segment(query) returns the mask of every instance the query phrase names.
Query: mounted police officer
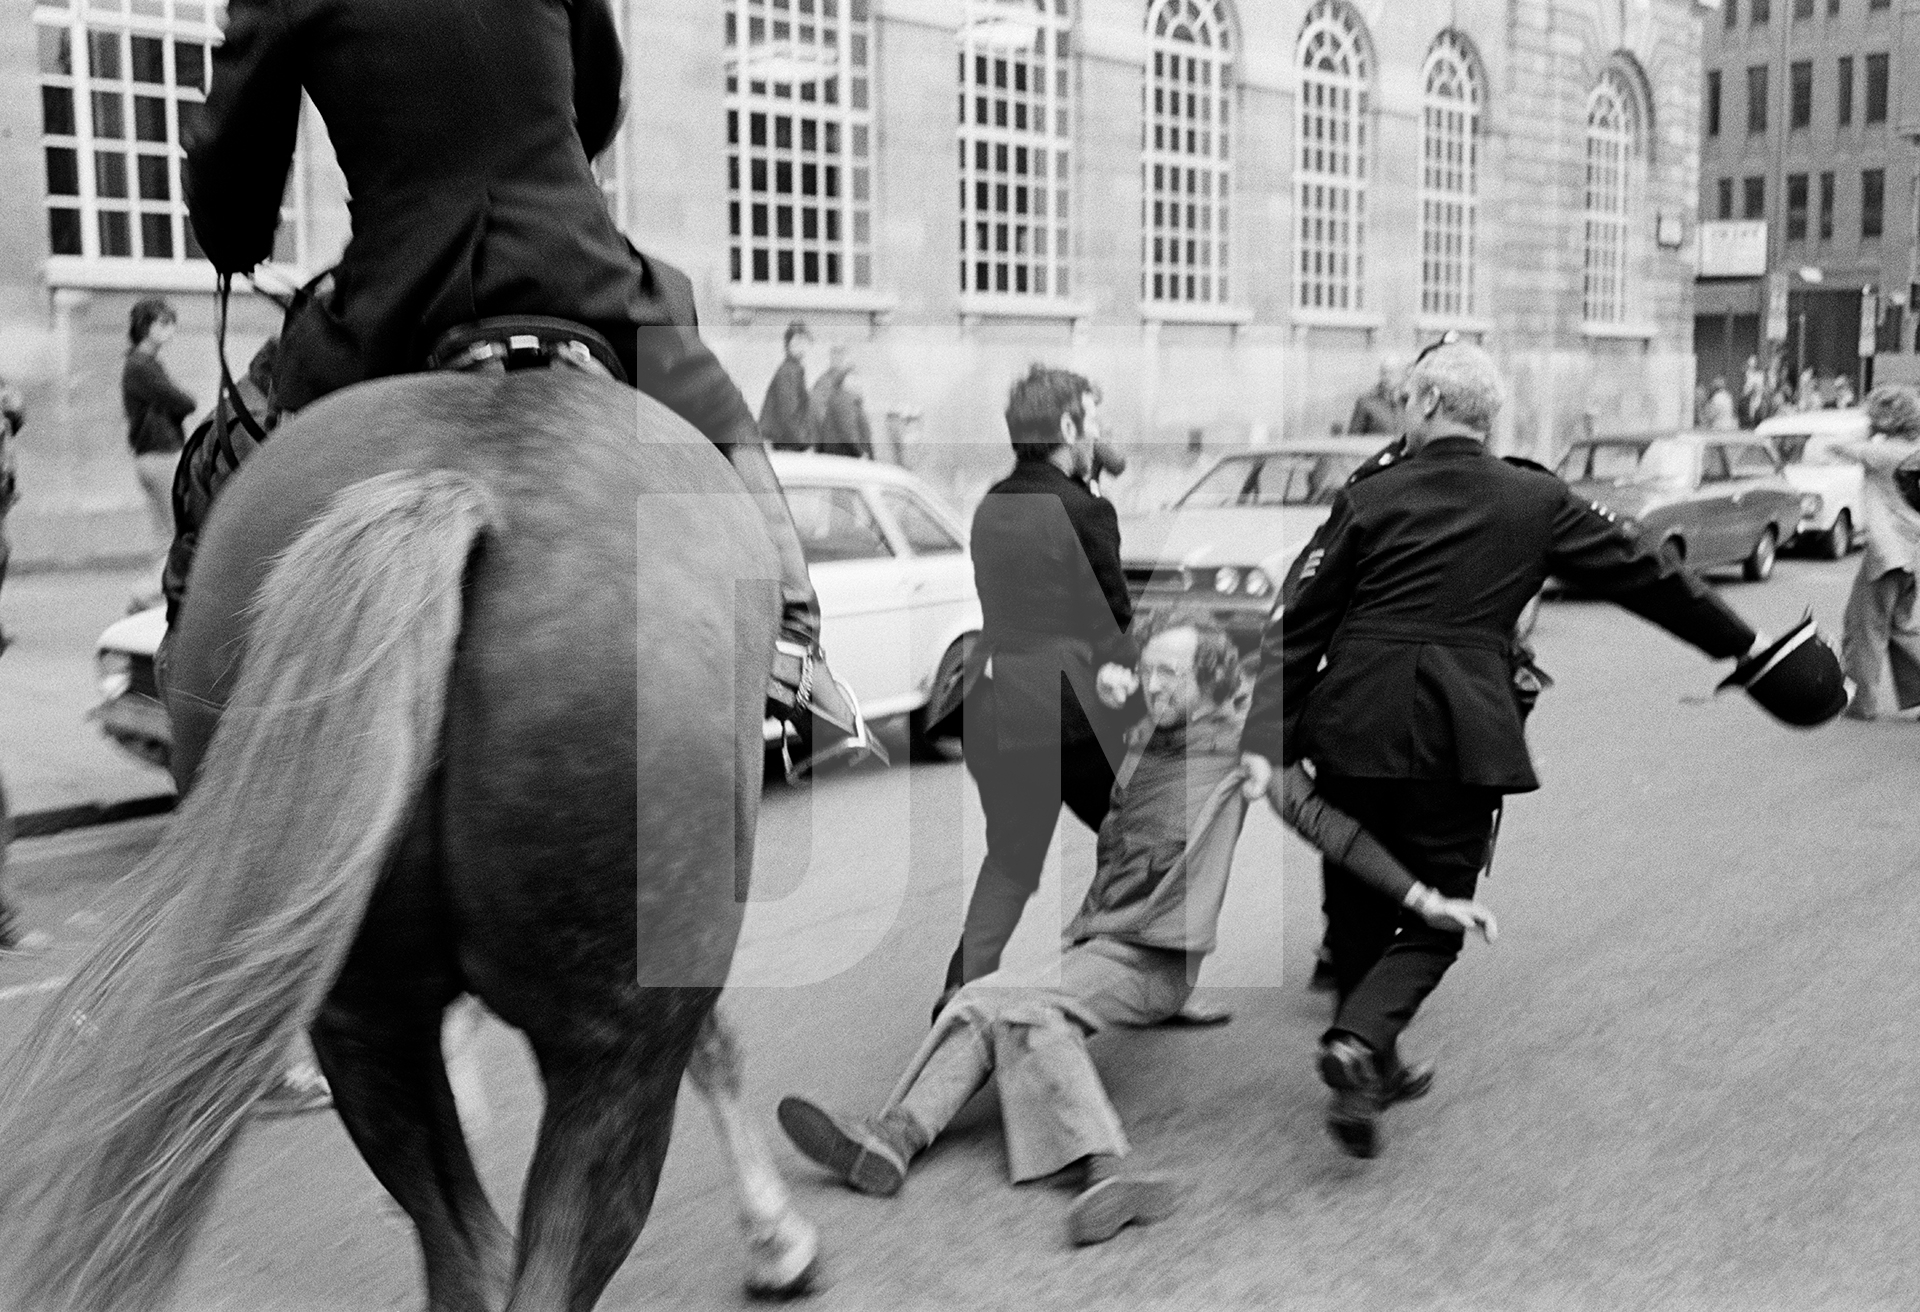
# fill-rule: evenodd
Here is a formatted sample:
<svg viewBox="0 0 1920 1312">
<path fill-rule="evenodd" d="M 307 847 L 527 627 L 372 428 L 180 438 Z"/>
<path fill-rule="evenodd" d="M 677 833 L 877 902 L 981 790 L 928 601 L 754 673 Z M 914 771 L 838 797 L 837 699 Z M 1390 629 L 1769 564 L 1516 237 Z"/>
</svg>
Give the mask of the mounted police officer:
<svg viewBox="0 0 1920 1312">
<path fill-rule="evenodd" d="M 1813 725 L 1837 715 L 1847 699 L 1836 660 L 1806 622 L 1771 646 L 1672 555 L 1654 547 L 1544 470 L 1495 459 L 1484 446 L 1502 398 L 1492 359 L 1475 346 L 1448 343 L 1417 360 L 1405 383 L 1413 428 L 1406 441 L 1339 494 L 1299 569 L 1298 584 L 1263 640 L 1261 670 L 1242 745 L 1249 774 L 1262 779 L 1273 765 L 1312 760 L 1321 796 L 1369 830 L 1424 883 L 1448 898 L 1469 899 L 1490 853 L 1495 814 L 1504 796 L 1538 787 L 1525 742 L 1513 644 L 1516 620 L 1550 574 L 1602 594 L 1717 659 L 1742 658 L 1730 680 L 1788 723 Z M 1402 1095 L 1397 1037 L 1458 955 L 1464 939 L 1376 896 L 1338 866 L 1329 871 L 1329 921 L 1340 1005 L 1321 1046 L 1320 1074 L 1333 1091 L 1328 1127 L 1349 1153 L 1370 1157 L 1378 1150 L 1378 1113 Z"/>
<path fill-rule="evenodd" d="M 611 142 L 621 115 L 622 55 L 610 0 L 231 0 L 202 127 L 189 143 L 185 183 L 196 237 L 217 271 L 243 274 L 271 256 L 305 91 L 323 116 L 352 198 L 353 235 L 338 266 L 297 300 L 287 319 L 273 379 L 274 403 L 289 411 L 356 381 L 423 369 L 449 332 L 491 318 L 540 315 L 590 329 L 579 345 L 680 415 L 720 447 L 764 510 L 783 570 L 784 632 L 776 669 L 787 685 L 783 702 L 813 711 L 829 735 L 862 734 L 857 711 L 826 673 L 818 644 L 819 612 L 796 533 L 746 402 L 697 333 L 691 284 L 676 269 L 640 255 L 614 226 L 589 163 Z M 184 488 L 181 503 L 203 516 L 213 489 Z"/>
</svg>

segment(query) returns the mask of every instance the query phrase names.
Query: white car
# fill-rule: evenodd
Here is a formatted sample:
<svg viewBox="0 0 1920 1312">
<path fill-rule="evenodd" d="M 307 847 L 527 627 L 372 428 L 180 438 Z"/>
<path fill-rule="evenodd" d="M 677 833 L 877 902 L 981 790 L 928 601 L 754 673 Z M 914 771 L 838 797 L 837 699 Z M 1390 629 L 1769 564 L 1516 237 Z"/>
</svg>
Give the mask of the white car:
<svg viewBox="0 0 1920 1312">
<path fill-rule="evenodd" d="M 1818 498 L 1818 506 L 1808 504 L 1793 541 L 1831 559 L 1841 559 L 1860 542 L 1864 494 L 1863 467 L 1833 452 L 1836 443 L 1865 439 L 1872 431 L 1864 410 L 1855 408 L 1778 415 L 1762 422 L 1754 432 L 1769 441 L 1782 460 L 1785 477 L 1802 494 Z"/>
<path fill-rule="evenodd" d="M 786 492 L 822 609 L 822 640 L 834 671 L 852 688 L 870 722 L 906 716 L 913 745 L 919 755 L 952 756 L 952 744 L 928 742 L 920 714 L 937 687 L 959 679 L 968 649 L 983 622 L 963 526 L 957 515 L 923 481 L 897 467 L 870 461 L 805 453 L 772 453 L 772 464 Z M 167 625 L 160 607 L 121 620 L 105 629 L 98 642 L 97 669 L 103 701 L 89 714 L 116 743 L 142 760 L 166 769 L 170 751 L 170 728 L 155 685 L 153 658 Z M 764 731 L 770 744 L 781 736 L 777 722 L 768 719 Z"/>
</svg>

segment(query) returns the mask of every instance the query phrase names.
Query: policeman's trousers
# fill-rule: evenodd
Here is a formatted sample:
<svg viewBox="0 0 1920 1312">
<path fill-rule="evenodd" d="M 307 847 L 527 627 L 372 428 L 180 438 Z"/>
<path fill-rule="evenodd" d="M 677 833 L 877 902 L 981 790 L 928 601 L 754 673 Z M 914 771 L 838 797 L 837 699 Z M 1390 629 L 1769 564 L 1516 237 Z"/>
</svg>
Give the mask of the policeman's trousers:
<svg viewBox="0 0 1920 1312">
<path fill-rule="evenodd" d="M 1881 710 L 1884 671 L 1890 671 L 1896 707 L 1903 711 L 1920 704 L 1920 624 L 1916 618 L 1916 582 L 1914 574 L 1900 568 L 1872 574 L 1869 567 L 1873 559 L 1871 551 L 1853 585 L 1844 615 L 1842 651 L 1845 673 L 1856 683 L 1856 694 L 1848 713 L 1858 718 L 1870 718 Z"/>
<path fill-rule="evenodd" d="M 1330 862 L 1326 864 L 1328 931 L 1339 1004 L 1329 1035 L 1341 1033 L 1359 1036 L 1384 1058 L 1391 1058 L 1398 1036 L 1459 954 L 1465 935 L 1431 927 L 1420 917 L 1369 888 L 1352 872 Z M 1440 781 L 1343 778 L 1322 772 L 1316 788 L 1326 802 L 1353 817 L 1419 880 L 1449 898 L 1470 898 L 1490 854 L 1493 818 L 1501 796 L 1493 789 Z"/>
</svg>

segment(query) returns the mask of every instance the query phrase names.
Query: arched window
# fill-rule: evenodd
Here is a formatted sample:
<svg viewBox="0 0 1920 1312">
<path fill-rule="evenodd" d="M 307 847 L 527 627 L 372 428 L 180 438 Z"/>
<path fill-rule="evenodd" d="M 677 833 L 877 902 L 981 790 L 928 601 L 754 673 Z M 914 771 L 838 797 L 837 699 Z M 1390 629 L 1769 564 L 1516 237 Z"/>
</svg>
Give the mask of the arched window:
<svg viewBox="0 0 1920 1312">
<path fill-rule="evenodd" d="M 1158 302 L 1225 303 L 1228 299 L 1229 214 L 1231 197 L 1230 110 L 1232 90 L 1231 31 L 1223 0 L 1152 0 L 1146 17 L 1151 54 L 1146 81 L 1143 122 L 1143 300 Z"/>
<path fill-rule="evenodd" d="M 1295 305 L 1303 310 L 1358 311 L 1365 307 L 1364 288 L 1370 68 L 1366 35 L 1357 15 L 1341 0 L 1314 0 L 1301 32 L 1297 51 L 1301 77 L 1297 116 L 1296 206 L 1299 218 Z"/>
<path fill-rule="evenodd" d="M 1069 0 L 966 0 L 958 53 L 959 274 L 962 293 L 1059 299 L 1069 294 L 1069 203 L 1072 130 L 1069 57 L 1071 25 Z"/>
<path fill-rule="evenodd" d="M 1638 189 L 1641 125 L 1637 96 L 1623 72 L 1609 68 L 1591 93 L 1588 101 L 1584 211 L 1585 241 L 1583 316 L 1592 324 L 1626 323 L 1630 309 L 1631 222 Z"/>
<path fill-rule="evenodd" d="M 868 0 L 725 0 L 726 86 L 731 281 L 745 285 L 812 287 L 871 286 L 871 24 Z"/>
<path fill-rule="evenodd" d="M 1483 91 L 1477 59 L 1463 37 L 1449 30 L 1437 39 L 1429 55 L 1424 76 L 1423 155 L 1421 184 L 1422 312 L 1433 316 L 1466 317 L 1476 313 L 1475 268 L 1477 245 L 1478 150 Z"/>
</svg>

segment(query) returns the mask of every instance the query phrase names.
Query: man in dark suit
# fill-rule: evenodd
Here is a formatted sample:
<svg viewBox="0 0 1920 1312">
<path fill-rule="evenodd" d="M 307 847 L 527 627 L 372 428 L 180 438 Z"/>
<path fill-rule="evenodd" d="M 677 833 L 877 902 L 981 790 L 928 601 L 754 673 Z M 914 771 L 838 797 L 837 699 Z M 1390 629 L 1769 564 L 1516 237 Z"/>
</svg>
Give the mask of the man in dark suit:
<svg viewBox="0 0 1920 1312">
<path fill-rule="evenodd" d="M 271 257 L 304 91 L 319 109 L 353 198 L 353 234 L 338 266 L 294 305 L 284 328 L 273 380 L 274 404 L 291 411 L 352 382 L 421 369 L 448 330 L 491 317 L 537 315 L 583 324 L 608 340 L 631 382 L 679 414 L 721 448 L 763 510 L 781 563 L 784 610 L 775 699 L 825 722 L 826 736 L 863 738 L 856 710 L 840 696 L 819 648 L 819 610 L 800 545 L 747 403 L 696 331 L 691 283 L 676 270 L 637 252 L 614 224 L 589 163 L 610 144 L 621 117 L 623 59 L 611 0 L 231 0 L 203 122 L 189 141 L 184 183 L 196 238 L 218 272 L 242 274 Z"/>
<path fill-rule="evenodd" d="M 1012 388 L 1006 417 L 1017 466 L 989 490 L 972 519 L 971 548 L 984 625 L 964 673 L 963 749 L 986 815 L 988 847 L 944 985 L 947 993 L 994 970 L 1037 883 L 1063 804 L 1096 833 L 1109 805 L 1126 722 L 1121 710 L 1134 690 L 1130 670 L 1138 654 L 1127 632 L 1134 612 L 1121 565 L 1118 514 L 1083 482 L 1099 431 L 1097 390 L 1078 374 L 1036 366 Z"/>
<path fill-rule="evenodd" d="M 788 325 L 783 338 L 784 357 L 769 383 L 760 415 L 761 436 L 773 449 L 806 450 L 812 443 L 812 419 L 809 389 L 805 367 L 805 356 L 813 341 L 805 322 L 795 320 Z"/>
<path fill-rule="evenodd" d="M 1417 361 L 1405 383 L 1414 427 L 1401 458 L 1387 458 L 1340 493 L 1298 572 L 1297 584 L 1263 638 L 1261 671 L 1242 745 L 1249 774 L 1261 779 L 1273 765 L 1312 760 L 1321 796 L 1369 830 L 1423 882 L 1449 898 L 1469 899 L 1490 853 L 1494 816 L 1503 796 L 1538 787 L 1523 735 L 1512 645 L 1516 619 L 1550 574 L 1602 594 L 1719 660 L 1760 651 L 1766 641 L 1669 553 L 1658 550 L 1547 472 L 1498 460 L 1484 446 L 1502 396 L 1491 358 L 1474 346 L 1447 344 Z M 1366 1157 L 1378 1151 L 1377 1117 L 1406 1084 L 1397 1038 L 1457 956 L 1464 938 L 1388 903 L 1338 866 L 1329 869 L 1328 912 L 1339 1005 L 1321 1048 L 1320 1073 L 1334 1092 L 1327 1123 L 1347 1152 Z"/>
</svg>

